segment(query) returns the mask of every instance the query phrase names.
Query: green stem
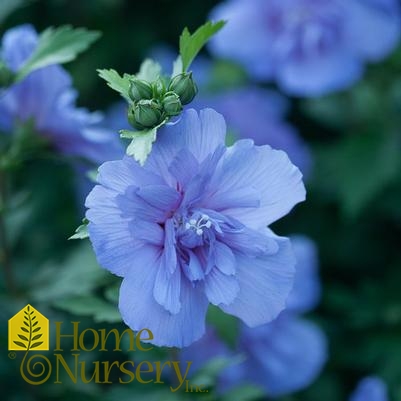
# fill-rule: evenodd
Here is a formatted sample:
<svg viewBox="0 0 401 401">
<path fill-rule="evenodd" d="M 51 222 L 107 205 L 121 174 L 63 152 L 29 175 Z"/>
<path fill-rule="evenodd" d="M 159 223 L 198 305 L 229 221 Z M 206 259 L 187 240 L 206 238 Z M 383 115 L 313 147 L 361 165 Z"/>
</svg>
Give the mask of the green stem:
<svg viewBox="0 0 401 401">
<path fill-rule="evenodd" d="M 6 286 L 9 292 L 15 295 L 17 291 L 13 274 L 11 254 L 8 243 L 6 232 L 5 219 L 4 219 L 6 207 L 6 179 L 5 172 L 0 170 L 0 263 L 2 267 L 4 275 Z"/>
</svg>

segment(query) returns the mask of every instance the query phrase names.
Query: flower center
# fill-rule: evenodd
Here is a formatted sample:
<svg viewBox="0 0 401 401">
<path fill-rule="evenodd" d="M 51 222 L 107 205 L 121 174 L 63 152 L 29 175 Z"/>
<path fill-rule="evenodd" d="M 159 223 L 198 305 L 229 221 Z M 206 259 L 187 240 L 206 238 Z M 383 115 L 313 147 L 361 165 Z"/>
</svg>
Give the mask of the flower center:
<svg viewBox="0 0 401 401">
<path fill-rule="evenodd" d="M 202 213 L 198 219 L 192 217 L 190 220 L 185 223 L 185 229 L 188 230 L 194 230 L 195 232 L 198 236 L 202 236 L 205 228 L 209 229 L 212 225 L 212 223 L 208 215 Z"/>
</svg>

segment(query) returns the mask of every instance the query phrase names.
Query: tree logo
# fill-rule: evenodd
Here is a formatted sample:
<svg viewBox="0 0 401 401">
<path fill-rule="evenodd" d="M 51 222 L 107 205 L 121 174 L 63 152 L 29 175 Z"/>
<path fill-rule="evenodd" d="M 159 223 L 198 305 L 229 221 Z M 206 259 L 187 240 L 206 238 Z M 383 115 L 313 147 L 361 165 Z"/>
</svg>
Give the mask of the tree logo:
<svg viewBox="0 0 401 401">
<path fill-rule="evenodd" d="M 49 350 L 49 320 L 38 311 L 30 305 L 28 304 L 8 321 L 8 350 L 12 351 Z"/>
</svg>

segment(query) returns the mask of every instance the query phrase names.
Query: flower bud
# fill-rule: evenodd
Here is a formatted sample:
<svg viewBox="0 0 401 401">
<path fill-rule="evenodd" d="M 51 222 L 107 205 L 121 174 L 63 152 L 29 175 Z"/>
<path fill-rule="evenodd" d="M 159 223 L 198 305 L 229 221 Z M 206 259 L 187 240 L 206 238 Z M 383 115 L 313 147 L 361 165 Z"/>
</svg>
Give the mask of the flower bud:
<svg viewBox="0 0 401 401">
<path fill-rule="evenodd" d="M 130 97 L 133 101 L 138 101 L 144 99 L 151 99 L 153 94 L 152 87 L 149 83 L 143 80 L 138 79 L 134 79 L 130 81 L 129 95 Z"/>
<path fill-rule="evenodd" d="M 181 112 L 183 108 L 181 103 L 180 98 L 176 93 L 170 91 L 165 94 L 162 102 L 163 108 L 165 112 L 168 116 L 175 116 L 181 113 Z"/>
<path fill-rule="evenodd" d="M 196 95 L 198 90 L 196 85 L 192 77 L 192 73 L 187 73 L 185 72 L 175 76 L 171 81 L 168 90 L 176 93 L 180 98 L 181 103 L 184 105 L 190 103 Z"/>
<path fill-rule="evenodd" d="M 157 98 L 161 99 L 164 95 L 166 91 L 165 85 L 162 79 L 160 78 L 157 79 L 157 80 L 152 83 L 154 97 Z"/>
<path fill-rule="evenodd" d="M 137 122 L 134 115 L 134 108 L 133 106 L 129 106 L 128 110 L 128 114 L 127 116 L 129 124 L 133 127 L 138 130 L 143 130 L 145 127 Z"/>
<path fill-rule="evenodd" d="M 156 100 L 152 99 L 153 100 L 141 100 L 136 103 L 133 110 L 135 122 L 140 125 L 146 128 L 153 127 L 159 124 L 162 120 L 162 109 L 160 105 Z"/>
</svg>

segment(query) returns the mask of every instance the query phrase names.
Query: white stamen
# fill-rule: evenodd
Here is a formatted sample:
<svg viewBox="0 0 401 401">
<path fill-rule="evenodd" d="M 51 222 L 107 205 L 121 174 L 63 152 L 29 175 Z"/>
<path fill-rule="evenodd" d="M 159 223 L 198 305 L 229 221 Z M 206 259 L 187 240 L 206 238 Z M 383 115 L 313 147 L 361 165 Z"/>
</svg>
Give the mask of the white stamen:
<svg viewBox="0 0 401 401">
<path fill-rule="evenodd" d="M 187 222 L 185 225 L 185 227 L 187 230 L 191 228 L 191 224 Z"/>
<path fill-rule="evenodd" d="M 201 236 L 203 234 L 203 230 L 201 228 L 197 228 L 196 230 L 196 234 L 199 236 Z"/>
<path fill-rule="evenodd" d="M 190 219 L 189 223 L 193 226 L 196 225 L 197 221 L 194 219 Z"/>
<path fill-rule="evenodd" d="M 211 221 L 208 220 L 205 224 L 206 229 L 207 228 L 210 228 L 211 226 Z"/>
</svg>

